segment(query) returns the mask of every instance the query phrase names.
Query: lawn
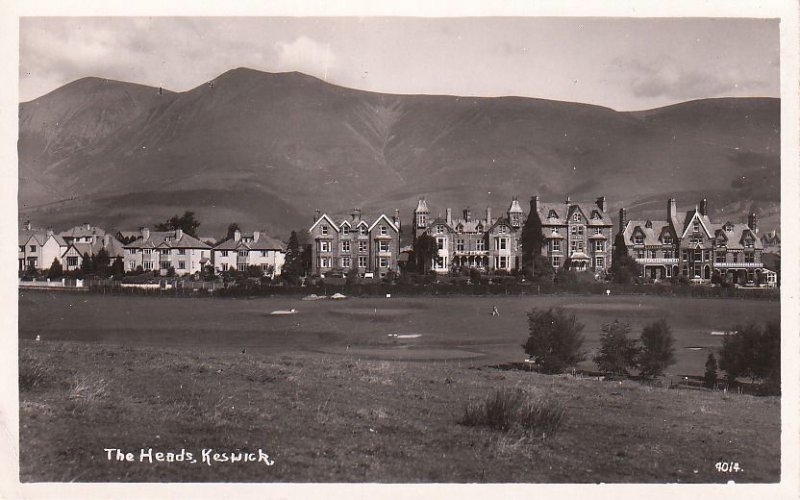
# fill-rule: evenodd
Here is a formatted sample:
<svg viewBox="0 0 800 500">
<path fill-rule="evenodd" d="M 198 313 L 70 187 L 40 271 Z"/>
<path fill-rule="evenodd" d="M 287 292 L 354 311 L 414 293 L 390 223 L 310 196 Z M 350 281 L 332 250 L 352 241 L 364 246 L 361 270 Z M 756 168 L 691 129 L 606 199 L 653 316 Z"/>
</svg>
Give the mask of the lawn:
<svg viewBox="0 0 800 500">
<path fill-rule="evenodd" d="M 526 338 L 525 312 L 534 306 L 562 305 L 575 311 L 586 326 L 587 349 L 595 348 L 601 323 L 615 319 L 630 321 L 638 332 L 642 324 L 663 316 L 672 324 L 680 355 L 672 376 L 701 373 L 707 350 L 720 344 L 709 332 L 751 319 L 766 319 L 778 315 L 779 303 L 644 297 L 586 297 L 582 296 L 410 298 L 304 302 L 294 298 L 240 300 L 226 299 L 171 299 L 21 292 L 20 297 L 20 368 L 30 382 L 20 392 L 21 480 L 31 481 L 518 482 L 772 482 L 780 480 L 780 399 L 697 390 L 672 390 L 631 381 L 611 382 L 565 375 L 555 377 L 494 367 L 524 358 L 520 345 Z M 555 434 L 505 432 L 459 424 L 468 403 L 485 399 L 499 388 L 522 388 L 533 398 L 549 401 L 564 409 L 563 423 Z M 271 467 L 261 463 L 149 463 L 108 461 L 105 447 L 138 453 L 141 448 L 168 451 L 263 449 L 275 462 Z M 735 473 L 718 472 L 714 464 L 721 460 L 738 462 L 743 470 Z M 295 308 L 298 314 L 271 317 L 270 311 Z M 491 317 L 491 305 L 497 305 L 501 316 Z"/>
</svg>

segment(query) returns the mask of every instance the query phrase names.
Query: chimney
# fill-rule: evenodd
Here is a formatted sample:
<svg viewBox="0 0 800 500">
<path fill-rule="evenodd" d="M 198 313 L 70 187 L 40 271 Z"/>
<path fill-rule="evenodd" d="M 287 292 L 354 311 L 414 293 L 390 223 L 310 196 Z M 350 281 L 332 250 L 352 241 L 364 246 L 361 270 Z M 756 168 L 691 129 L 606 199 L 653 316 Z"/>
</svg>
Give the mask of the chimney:
<svg viewBox="0 0 800 500">
<path fill-rule="evenodd" d="M 530 204 L 530 212 L 529 217 L 533 214 L 537 214 L 538 213 L 539 203 L 539 199 L 538 195 L 536 195 L 531 197 Z"/>
<path fill-rule="evenodd" d="M 621 208 L 619 212 L 619 231 L 620 233 L 624 232 L 624 230 L 627 224 L 627 219 L 626 210 L 625 208 Z"/>
<path fill-rule="evenodd" d="M 242 234 L 239 228 L 234 231 L 234 241 L 236 241 L 237 242 L 241 240 Z"/>
<path fill-rule="evenodd" d="M 464 218 L 466 221 L 470 221 L 471 219 L 471 211 L 469 206 L 464 209 Z"/>
<path fill-rule="evenodd" d="M 452 225 L 452 212 L 451 208 L 447 208 L 446 211 L 446 221 L 448 225 Z"/>
<path fill-rule="evenodd" d="M 356 214 L 356 218 L 357 222 L 360 222 L 362 217 L 362 211 L 360 208 L 356 208 L 355 210 Z"/>
<path fill-rule="evenodd" d="M 486 210 L 486 222 L 487 226 L 491 225 L 492 224 L 492 220 L 491 207 L 487 207 Z"/>
<path fill-rule="evenodd" d="M 86 222 L 82 225 L 84 225 L 84 227 L 87 231 L 91 229 L 90 223 Z"/>
<path fill-rule="evenodd" d="M 393 223 L 398 227 L 398 231 L 400 228 L 400 214 L 399 209 L 396 208 L 395 211 L 394 215 L 392 218 Z"/>
<path fill-rule="evenodd" d="M 258 241 L 260 236 L 260 232 L 258 231 L 254 231 L 253 234 L 253 238 L 254 242 L 256 242 Z"/>
<path fill-rule="evenodd" d="M 111 237 L 109 234 L 105 234 L 103 238 L 103 246 L 105 247 L 109 247 L 111 242 Z"/>
<path fill-rule="evenodd" d="M 602 196 L 597 198 L 596 203 L 601 212 L 606 212 L 607 207 L 606 204 L 606 196 Z"/>
<path fill-rule="evenodd" d="M 315 216 L 314 221 L 315 223 L 319 219 L 321 215 L 321 211 L 320 209 L 316 209 L 315 212 Z"/>
<path fill-rule="evenodd" d="M 566 205 L 570 205 L 571 203 L 570 195 L 569 197 L 568 195 L 565 201 L 565 203 Z"/>
<path fill-rule="evenodd" d="M 150 232 L 149 228 L 145 227 L 141 229 L 141 233 L 143 241 L 145 241 L 149 240 L 150 236 Z"/>
<path fill-rule="evenodd" d="M 23 223 L 23 228 L 26 230 L 31 230 L 31 224 L 30 220 L 26 220 L 24 224 Z"/>
<path fill-rule="evenodd" d="M 752 212 L 751 212 L 748 217 L 748 226 L 753 233 L 758 233 L 758 219 L 756 213 Z"/>
<path fill-rule="evenodd" d="M 699 207 L 699 211 L 702 216 L 706 216 L 709 215 L 708 212 L 708 202 L 705 198 L 701 200 Z"/>
<path fill-rule="evenodd" d="M 179 228 L 178 227 L 175 231 L 175 239 L 176 241 L 181 239 L 183 235 L 183 230 Z"/>
<path fill-rule="evenodd" d="M 54 235 L 54 232 L 52 228 L 48 228 L 46 232 L 47 237 L 50 237 Z"/>
<path fill-rule="evenodd" d="M 675 198 L 669 198 L 668 202 L 667 217 L 670 219 L 677 217 L 676 201 Z"/>
</svg>

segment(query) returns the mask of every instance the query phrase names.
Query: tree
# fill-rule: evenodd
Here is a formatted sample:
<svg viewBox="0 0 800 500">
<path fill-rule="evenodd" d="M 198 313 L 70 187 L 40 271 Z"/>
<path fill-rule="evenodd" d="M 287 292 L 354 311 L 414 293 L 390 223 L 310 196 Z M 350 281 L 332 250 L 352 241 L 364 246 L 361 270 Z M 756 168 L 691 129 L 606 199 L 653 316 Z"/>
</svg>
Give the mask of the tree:
<svg viewBox="0 0 800 500">
<path fill-rule="evenodd" d="M 648 377 L 655 377 L 663 374 L 668 366 L 675 364 L 674 345 L 674 339 L 671 332 L 671 328 L 663 318 L 645 326 L 643 330 L 640 338 L 642 346 L 638 359 L 638 363 L 641 375 Z"/>
<path fill-rule="evenodd" d="M 530 278 L 534 278 L 540 263 L 536 261 L 536 257 L 542 257 L 541 252 L 544 242 L 544 236 L 542 232 L 542 228 L 541 221 L 537 213 L 531 212 L 526 220 L 521 232 L 520 246 L 522 251 L 521 262 L 524 274 Z M 547 261 L 547 266 L 552 272 L 552 267 Z"/>
<path fill-rule="evenodd" d="M 124 265 L 122 257 L 116 257 L 113 262 L 111 266 L 111 273 L 116 279 L 124 275 Z"/>
<path fill-rule="evenodd" d="M 295 231 L 292 231 L 287 245 L 287 249 L 284 264 L 282 268 L 282 275 L 288 282 L 293 283 L 298 279 L 301 271 L 302 263 L 302 258 L 297 235 Z"/>
<path fill-rule="evenodd" d="M 704 381 L 704 385 L 709 388 L 715 388 L 718 376 L 717 375 L 717 371 L 718 367 L 716 359 L 713 353 L 709 353 L 705 366 Z"/>
<path fill-rule="evenodd" d="M 468 273 L 469 271 L 469 276 L 470 280 L 473 285 L 478 285 L 482 282 L 482 277 L 480 272 L 477 268 L 473 267 L 470 267 Z"/>
<path fill-rule="evenodd" d="M 555 273 L 555 271 L 550 261 L 547 257 L 540 254 L 534 254 L 532 262 L 533 266 L 533 274 L 529 275 L 526 271 L 526 276 L 532 277 L 534 280 L 543 281 L 553 281 Z"/>
<path fill-rule="evenodd" d="M 533 308 L 528 314 L 529 337 L 522 347 L 543 373 L 559 373 L 583 360 L 585 356 L 581 349 L 584 339 L 581 333 L 585 325 L 578 322 L 574 313 L 570 313 L 561 308 L 554 308 L 546 309 Z"/>
<path fill-rule="evenodd" d="M 230 240 L 234 239 L 235 233 L 236 231 L 241 229 L 238 223 L 234 222 L 230 224 L 229 225 L 227 229 L 225 240 Z"/>
<path fill-rule="evenodd" d="M 105 248 L 101 248 L 95 256 L 94 259 L 94 267 L 97 274 L 102 277 L 106 277 L 109 273 L 110 261 L 110 256 Z"/>
<path fill-rule="evenodd" d="M 352 285 L 358 283 L 359 275 L 359 269 L 354 265 L 349 268 L 346 274 L 346 285 Z"/>
<path fill-rule="evenodd" d="M 413 249 L 417 262 L 417 269 L 422 271 L 424 275 L 427 271 L 438 252 L 438 246 L 435 238 L 426 233 L 424 233 L 415 239 Z"/>
<path fill-rule="evenodd" d="M 780 384 L 780 321 L 770 321 L 763 327 L 753 322 L 735 327 L 735 333 L 726 335 L 723 339 L 723 344 L 720 353 L 719 367 L 724 371 L 729 382 L 733 382 L 740 377 L 749 377 L 751 381 L 762 380 L 778 389 Z"/>
<path fill-rule="evenodd" d="M 637 367 L 637 357 L 639 350 L 637 343 L 637 339 L 630 339 L 628 335 L 631 329 L 630 324 L 616 321 L 606 324 L 601 327 L 602 332 L 600 340 L 601 344 L 599 353 L 593 358 L 601 371 L 608 373 L 620 375 L 629 375 L 628 369 Z"/>
<path fill-rule="evenodd" d="M 83 259 L 81 263 L 81 271 L 83 275 L 93 274 L 94 270 L 94 263 L 90 254 L 88 252 L 83 255 Z"/>
<path fill-rule="evenodd" d="M 155 225 L 155 229 L 158 231 L 172 231 L 180 229 L 186 234 L 196 238 L 197 236 L 197 230 L 200 224 L 200 223 L 197 219 L 196 221 L 194 212 L 186 210 L 182 216 L 175 215 L 166 221 Z"/>
<path fill-rule="evenodd" d="M 613 253 L 612 264 L 609 271 L 612 273 L 614 282 L 622 284 L 628 284 L 635 278 L 641 276 L 641 270 L 639 265 L 632 256 L 628 256 L 626 244 L 623 234 L 619 233 L 615 238 Z"/>
<path fill-rule="evenodd" d="M 47 277 L 52 280 L 56 280 L 60 279 L 63 275 L 63 268 L 60 262 L 57 258 L 54 258 L 53 262 L 50 267 L 48 271 Z"/>
</svg>

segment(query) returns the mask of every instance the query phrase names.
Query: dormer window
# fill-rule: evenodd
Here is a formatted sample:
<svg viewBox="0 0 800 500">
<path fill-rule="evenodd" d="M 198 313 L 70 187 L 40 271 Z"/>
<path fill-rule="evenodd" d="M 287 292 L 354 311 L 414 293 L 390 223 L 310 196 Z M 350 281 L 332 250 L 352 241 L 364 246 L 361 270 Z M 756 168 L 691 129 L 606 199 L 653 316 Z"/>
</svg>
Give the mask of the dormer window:
<svg viewBox="0 0 800 500">
<path fill-rule="evenodd" d="M 345 224 L 346 225 L 342 225 L 341 230 L 342 234 L 346 235 L 349 234 L 350 230 L 350 228 L 349 226 Z"/>
<path fill-rule="evenodd" d="M 367 235 L 367 228 L 365 225 L 361 225 L 359 228 L 359 234 L 362 235 Z"/>
<path fill-rule="evenodd" d="M 652 222 L 653 221 L 647 220 L 645 224 L 645 227 L 648 228 L 652 228 Z"/>
<path fill-rule="evenodd" d="M 672 237 L 670 233 L 665 233 L 662 240 L 664 244 L 671 244 L 673 240 L 672 241 Z"/>
<path fill-rule="evenodd" d="M 328 235 L 329 233 L 329 229 L 327 225 L 322 225 L 321 228 L 321 234 L 324 235 Z"/>
<path fill-rule="evenodd" d="M 573 214 L 572 220 L 576 222 L 580 222 L 581 221 L 581 217 L 579 213 L 577 213 L 577 212 Z"/>
<path fill-rule="evenodd" d="M 643 244 L 644 243 L 644 239 L 643 235 L 639 234 L 635 234 L 637 235 L 634 235 L 633 240 L 634 244 L 639 245 Z"/>
<path fill-rule="evenodd" d="M 698 221 L 694 221 L 692 230 L 694 234 L 695 233 L 699 233 L 700 231 L 700 224 Z"/>
<path fill-rule="evenodd" d="M 498 233 L 501 234 L 506 234 L 508 229 L 509 228 L 505 225 L 502 225 L 502 224 L 498 226 Z"/>
<path fill-rule="evenodd" d="M 725 231 L 728 232 L 732 232 L 733 230 L 733 224 L 729 223 L 726 223 L 724 227 Z"/>
<path fill-rule="evenodd" d="M 462 232 L 463 230 L 463 226 L 462 224 L 458 224 L 456 228 L 456 229 L 458 232 Z"/>
<path fill-rule="evenodd" d="M 559 218 L 554 210 L 550 210 L 548 216 L 548 218 L 555 219 Z"/>
<path fill-rule="evenodd" d="M 442 225 L 437 225 L 436 228 L 436 234 L 443 234 L 444 232 L 444 226 Z"/>
<path fill-rule="evenodd" d="M 600 220 L 601 218 L 600 214 L 596 211 L 593 211 L 592 214 L 592 219 L 596 220 Z"/>
<path fill-rule="evenodd" d="M 476 228 L 477 233 L 478 232 L 482 232 L 483 230 L 483 226 L 479 224 Z"/>
</svg>

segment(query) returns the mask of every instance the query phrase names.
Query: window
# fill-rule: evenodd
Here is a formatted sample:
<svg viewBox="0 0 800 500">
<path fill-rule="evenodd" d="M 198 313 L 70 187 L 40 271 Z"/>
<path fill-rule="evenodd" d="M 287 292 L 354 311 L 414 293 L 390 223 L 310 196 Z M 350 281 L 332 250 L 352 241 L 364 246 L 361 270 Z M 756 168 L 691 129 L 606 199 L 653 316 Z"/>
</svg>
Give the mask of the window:
<svg viewBox="0 0 800 500">
<path fill-rule="evenodd" d="M 143 269 L 146 271 L 152 270 L 153 269 L 153 265 L 152 261 L 144 261 L 143 264 Z"/>
<path fill-rule="evenodd" d="M 674 258 L 674 254 L 673 250 L 669 249 L 665 249 L 663 253 L 665 258 L 669 259 Z"/>
<path fill-rule="evenodd" d="M 367 257 L 365 256 L 359 256 L 358 259 L 358 267 L 365 268 L 367 267 Z"/>
<path fill-rule="evenodd" d="M 367 235 L 368 229 L 366 225 L 361 225 L 359 228 L 359 234 L 363 236 L 366 235 Z"/>
<path fill-rule="evenodd" d="M 745 241 L 745 247 L 748 248 L 753 248 L 753 240 L 749 238 L 746 238 Z"/>
<path fill-rule="evenodd" d="M 476 250 L 479 251 L 485 251 L 485 241 L 482 239 L 480 239 L 476 241 Z"/>
<path fill-rule="evenodd" d="M 602 228 L 594 228 L 594 234 L 598 235 L 602 235 Z"/>
<path fill-rule="evenodd" d="M 379 244 L 379 252 L 389 252 L 389 242 L 387 241 L 380 241 Z"/>
<path fill-rule="evenodd" d="M 581 217 L 579 213 L 577 213 L 577 212 L 573 214 L 572 220 L 576 222 L 580 222 L 581 221 Z"/>
<path fill-rule="evenodd" d="M 321 241 L 319 242 L 320 246 L 320 252 L 330 252 L 331 250 L 331 243 L 328 241 Z"/>
<path fill-rule="evenodd" d="M 672 242 L 672 238 L 671 234 L 667 233 L 665 233 L 662 240 L 664 244 L 671 244 Z"/>
<path fill-rule="evenodd" d="M 178 255 L 186 255 L 186 253 L 185 249 L 182 249 L 182 248 L 178 250 Z"/>
<path fill-rule="evenodd" d="M 367 242 L 365 241 L 359 241 L 358 244 L 358 249 L 359 253 L 366 253 L 367 251 Z"/>
<path fill-rule="evenodd" d="M 445 240 L 444 238 L 437 238 L 437 246 L 438 250 L 444 250 Z"/>
<path fill-rule="evenodd" d="M 499 268 L 503 269 L 507 269 L 508 267 L 508 257 L 504 256 L 500 256 L 498 257 L 499 261 Z"/>
<path fill-rule="evenodd" d="M 239 263 L 237 266 L 238 271 L 243 272 L 247 271 L 247 264 L 245 263 Z"/>
<path fill-rule="evenodd" d="M 693 260 L 696 261 L 701 261 L 702 259 L 702 251 L 700 250 L 694 250 L 693 255 Z"/>
<path fill-rule="evenodd" d="M 349 253 L 351 250 L 351 242 L 348 240 L 346 240 L 341 242 L 341 251 Z"/>
<path fill-rule="evenodd" d="M 648 253 L 649 253 L 649 257 L 654 259 L 655 258 L 657 257 L 657 251 L 655 250 L 649 250 Z"/>
<path fill-rule="evenodd" d="M 600 252 L 605 251 L 605 242 L 603 241 L 596 241 L 595 244 L 595 250 Z"/>
<path fill-rule="evenodd" d="M 320 257 L 319 260 L 319 267 L 322 268 L 330 268 L 331 266 L 331 259 L 328 257 Z"/>
<path fill-rule="evenodd" d="M 506 250 L 507 248 L 507 238 L 495 238 L 495 250 Z"/>
<path fill-rule="evenodd" d="M 381 227 L 380 225 L 380 234 L 383 236 L 387 235 L 387 227 L 382 225 Z"/>
<path fill-rule="evenodd" d="M 248 250 L 239 250 L 238 253 L 238 255 L 242 257 L 246 257 L 248 254 Z"/>
<path fill-rule="evenodd" d="M 78 266 L 78 257 L 77 257 L 69 256 L 71 257 L 67 257 L 67 266 L 70 267 L 74 267 Z M 134 265 L 133 261 L 131 264 Z"/>
<path fill-rule="evenodd" d="M 715 263 L 722 263 L 726 262 L 726 253 L 724 252 L 715 252 Z"/>
<path fill-rule="evenodd" d="M 552 259 L 552 265 L 555 267 L 560 267 L 561 263 L 561 257 L 559 256 L 553 256 Z"/>
<path fill-rule="evenodd" d="M 328 235 L 329 233 L 329 229 L 327 225 L 322 225 L 321 228 L 321 234 L 324 235 Z"/>
<path fill-rule="evenodd" d="M 700 231 L 700 224 L 699 222 L 695 220 L 693 224 L 693 233 L 699 233 Z"/>
<path fill-rule="evenodd" d="M 160 264 L 160 269 L 164 270 L 168 270 L 171 266 L 169 261 L 161 261 Z"/>
<path fill-rule="evenodd" d="M 136 266 L 136 263 L 133 261 L 129 261 L 128 269 L 131 271 L 135 270 Z"/>
<path fill-rule="evenodd" d="M 641 259 L 645 257 L 645 251 L 643 250 L 637 250 L 636 253 L 636 258 Z"/>
<path fill-rule="evenodd" d="M 183 260 L 179 260 L 178 263 L 178 268 L 182 270 L 185 270 L 186 268 L 186 262 Z"/>
<path fill-rule="evenodd" d="M 389 259 L 385 257 L 381 257 L 377 260 L 379 261 L 378 263 L 379 267 L 384 268 L 390 267 L 389 266 Z"/>
<path fill-rule="evenodd" d="M 35 245 L 30 245 L 29 250 L 31 252 L 36 252 L 37 246 Z"/>
<path fill-rule="evenodd" d="M 734 263 L 738 263 L 739 261 L 739 253 L 733 253 L 733 261 Z"/>
<path fill-rule="evenodd" d="M 268 252 L 267 250 L 263 250 L 260 252 L 261 256 L 262 257 L 266 257 L 268 256 Z"/>
<path fill-rule="evenodd" d="M 436 228 L 436 234 L 443 234 L 444 232 L 444 226 L 442 225 L 437 225 Z"/>
<path fill-rule="evenodd" d="M 635 234 L 633 240 L 634 244 L 639 245 L 643 244 L 644 242 L 644 238 L 642 234 Z"/>
<path fill-rule="evenodd" d="M 753 263 L 755 262 L 754 253 L 755 252 L 744 252 L 744 262 L 747 263 Z"/>
<path fill-rule="evenodd" d="M 345 224 L 343 226 L 342 224 L 341 231 L 343 235 L 345 235 L 349 234 L 350 230 L 350 229 L 349 225 Z"/>
<path fill-rule="evenodd" d="M 570 249 L 572 253 L 578 252 L 582 252 L 584 248 L 584 244 L 583 241 L 578 241 L 574 240 L 570 242 Z"/>
<path fill-rule="evenodd" d="M 163 256 L 168 256 L 170 251 L 168 250 L 170 249 L 160 249 L 159 248 L 158 253 Z"/>
<path fill-rule="evenodd" d="M 555 252 L 561 251 L 561 244 L 560 246 L 561 241 L 558 239 L 553 239 L 555 240 L 551 240 L 551 250 Z"/>
<path fill-rule="evenodd" d="M 595 260 L 595 267 L 598 268 L 604 268 L 604 258 L 602 257 L 596 257 Z"/>
<path fill-rule="evenodd" d="M 342 257 L 341 261 L 342 267 L 346 268 L 350 268 L 351 266 L 351 258 L 348 256 L 344 257 Z"/>
<path fill-rule="evenodd" d="M 143 251 L 144 255 L 151 255 L 152 253 L 152 249 L 148 248 L 144 248 Z M 223 251 L 223 256 L 226 255 L 228 253 Z"/>
<path fill-rule="evenodd" d="M 20 245 L 19 248 L 19 252 L 24 252 L 24 247 L 25 249 L 24 245 Z"/>
<path fill-rule="evenodd" d="M 267 272 L 270 271 L 270 265 L 266 263 L 262 263 L 260 267 L 260 268 L 263 272 Z"/>
<path fill-rule="evenodd" d="M 498 226 L 498 233 L 501 234 L 506 234 L 508 231 L 508 227 L 505 225 L 502 224 Z"/>
<path fill-rule="evenodd" d="M 557 214 L 554 210 L 550 210 L 548 214 L 548 218 L 555 219 L 559 218 L 558 217 Z"/>
<path fill-rule="evenodd" d="M 710 250 L 704 250 L 703 253 L 703 260 L 707 261 L 710 260 L 711 256 L 711 254 Z"/>
<path fill-rule="evenodd" d="M 464 240 L 462 239 L 458 239 L 456 242 L 456 250 L 459 251 L 464 251 Z"/>
</svg>

